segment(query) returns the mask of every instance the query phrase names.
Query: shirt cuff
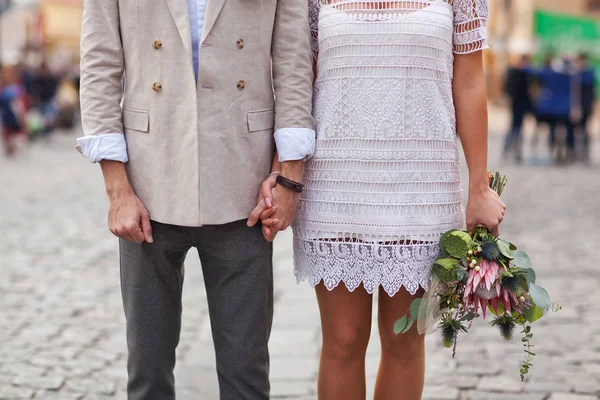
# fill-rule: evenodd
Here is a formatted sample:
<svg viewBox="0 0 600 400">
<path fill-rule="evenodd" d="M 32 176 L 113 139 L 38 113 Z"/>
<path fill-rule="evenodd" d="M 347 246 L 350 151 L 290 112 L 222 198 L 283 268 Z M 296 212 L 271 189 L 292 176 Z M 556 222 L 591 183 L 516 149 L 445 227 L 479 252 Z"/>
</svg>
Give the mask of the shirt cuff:
<svg viewBox="0 0 600 400">
<path fill-rule="evenodd" d="M 283 128 L 277 130 L 274 135 L 278 153 L 278 157 L 280 162 L 299 160 L 307 161 L 311 158 L 315 150 L 316 135 L 314 129 L 304 128 Z"/>
<path fill-rule="evenodd" d="M 92 135 L 79 138 L 77 140 L 78 145 L 76 149 L 94 164 L 103 160 L 108 160 L 119 161 L 124 163 L 128 162 L 127 147 L 125 137 L 122 133 L 109 133 L 111 134 Z"/>
</svg>

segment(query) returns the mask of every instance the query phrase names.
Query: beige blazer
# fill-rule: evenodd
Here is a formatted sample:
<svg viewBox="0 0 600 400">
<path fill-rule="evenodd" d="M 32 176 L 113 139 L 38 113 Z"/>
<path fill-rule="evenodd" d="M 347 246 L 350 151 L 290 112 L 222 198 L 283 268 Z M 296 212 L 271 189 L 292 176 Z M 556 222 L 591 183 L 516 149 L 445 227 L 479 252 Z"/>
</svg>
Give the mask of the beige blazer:
<svg viewBox="0 0 600 400">
<path fill-rule="evenodd" d="M 314 128 L 311 115 L 312 93 L 312 65 L 306 0 L 209 0 L 201 43 L 198 82 L 196 86 L 193 68 L 190 27 L 186 0 L 85 0 L 81 44 L 81 105 L 84 135 L 94 135 L 123 132 L 126 138 L 129 158 L 127 171 L 134 190 L 147 207 L 153 220 L 183 226 L 196 226 L 225 223 L 246 218 L 256 203 L 259 186 L 269 172 L 274 148 L 273 130 L 287 127 Z"/>
</svg>

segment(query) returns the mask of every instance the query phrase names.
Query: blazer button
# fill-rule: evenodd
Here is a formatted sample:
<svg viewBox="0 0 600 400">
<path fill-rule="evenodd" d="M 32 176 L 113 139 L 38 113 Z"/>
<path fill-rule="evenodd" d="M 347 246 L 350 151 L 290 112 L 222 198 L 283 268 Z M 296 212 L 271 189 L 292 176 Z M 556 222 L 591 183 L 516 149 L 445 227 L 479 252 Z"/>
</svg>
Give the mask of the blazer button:
<svg viewBox="0 0 600 400">
<path fill-rule="evenodd" d="M 154 49 L 159 50 L 161 49 L 163 45 L 160 41 L 157 40 L 153 42 L 153 45 Z"/>
<path fill-rule="evenodd" d="M 240 49 L 244 48 L 244 43 L 243 39 L 239 39 L 236 44 L 238 49 Z"/>
<path fill-rule="evenodd" d="M 243 90 L 246 86 L 246 82 L 243 80 L 241 80 L 237 82 L 237 87 L 239 91 Z"/>
<path fill-rule="evenodd" d="M 162 85 L 160 83 L 156 82 L 152 85 L 153 90 L 158 93 L 159 91 L 160 93 L 162 89 Z"/>
</svg>

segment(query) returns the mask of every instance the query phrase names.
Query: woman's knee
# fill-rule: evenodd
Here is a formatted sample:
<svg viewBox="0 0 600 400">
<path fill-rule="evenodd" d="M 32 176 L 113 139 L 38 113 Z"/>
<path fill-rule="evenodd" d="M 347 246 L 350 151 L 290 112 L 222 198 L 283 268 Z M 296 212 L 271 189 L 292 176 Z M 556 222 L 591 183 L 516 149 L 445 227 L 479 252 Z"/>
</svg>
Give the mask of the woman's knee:
<svg viewBox="0 0 600 400">
<path fill-rule="evenodd" d="M 323 332 L 323 354 L 328 357 L 340 361 L 349 361 L 357 359 L 364 359 L 366 352 L 370 336 L 370 323 L 367 327 L 354 326 L 350 327 L 338 327 L 332 332 Z"/>
</svg>

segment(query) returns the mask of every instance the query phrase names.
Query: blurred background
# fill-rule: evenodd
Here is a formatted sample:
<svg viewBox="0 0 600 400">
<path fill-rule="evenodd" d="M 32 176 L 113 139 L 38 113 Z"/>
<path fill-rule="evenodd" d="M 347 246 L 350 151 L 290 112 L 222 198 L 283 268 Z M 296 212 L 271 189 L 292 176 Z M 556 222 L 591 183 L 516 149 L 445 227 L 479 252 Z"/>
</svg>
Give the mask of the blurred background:
<svg viewBox="0 0 600 400">
<path fill-rule="evenodd" d="M 441 347 L 437 334 L 428 336 L 427 384 L 423 400 L 600 400 L 600 272 L 597 261 L 600 214 L 599 144 L 600 120 L 596 98 L 600 71 L 600 0 L 490 0 L 489 50 L 484 53 L 489 93 L 490 168 L 510 176 L 504 198 L 509 208 L 502 229 L 503 235 L 529 253 L 538 272 L 538 279 L 563 309 L 534 326 L 537 356 L 527 382 L 520 383 L 518 369 L 522 354 L 520 343 L 503 343 L 495 330 L 481 322 L 459 344 L 457 359 Z M 85 161 L 74 149 L 75 139 L 82 135 L 78 111 L 79 45 L 82 8 L 81 0 L 0 0 L 0 239 L 0 399 L 125 399 L 126 357 L 124 322 L 120 296 L 117 242 L 106 228 L 107 205 L 100 168 Z M 320 336 L 318 311 L 313 291 L 306 285 L 296 286 L 292 272 L 290 232 L 285 232 L 277 239 L 275 254 L 276 311 L 271 343 L 273 398 L 315 399 Z M 193 253 L 187 261 L 183 329 L 176 373 L 179 399 L 218 399 L 218 392 L 205 295 L 199 262 Z M 373 387 L 379 354 L 375 323 L 367 363 L 369 389 Z"/>
</svg>

